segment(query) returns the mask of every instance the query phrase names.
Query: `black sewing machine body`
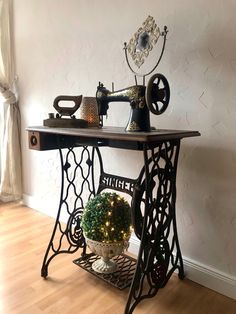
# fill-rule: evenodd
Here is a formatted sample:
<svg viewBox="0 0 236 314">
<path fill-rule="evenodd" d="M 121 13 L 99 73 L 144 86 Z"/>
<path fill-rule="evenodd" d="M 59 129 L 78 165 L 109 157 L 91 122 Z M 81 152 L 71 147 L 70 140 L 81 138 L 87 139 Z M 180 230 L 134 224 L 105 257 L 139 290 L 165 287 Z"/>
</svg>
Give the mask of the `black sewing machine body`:
<svg viewBox="0 0 236 314">
<path fill-rule="evenodd" d="M 168 81 L 166 79 L 162 74 L 154 74 L 150 79 L 147 86 L 141 85 L 136 85 L 132 86 L 116 91 L 112 91 L 112 92 L 105 88 L 103 84 L 99 82 L 96 95 L 98 106 L 98 111 L 100 116 L 107 115 L 107 111 L 109 107 L 109 102 L 129 102 L 131 107 L 130 116 L 127 125 L 125 129 L 128 132 L 147 132 L 151 131 L 150 120 L 150 111 L 155 114 L 160 114 L 164 112 L 168 106 L 170 94 Z M 156 78 L 157 82 L 155 83 Z"/>
<path fill-rule="evenodd" d="M 146 131 L 150 131 L 150 123 L 149 112 L 145 102 L 145 86 L 138 85 L 129 87 L 124 89 L 113 92 L 108 91 L 101 83 L 98 85 L 97 96 L 96 94 L 99 110 L 99 115 L 107 115 L 107 111 L 109 107 L 109 102 L 129 102 L 131 107 L 131 112 L 130 117 L 128 123 L 126 127 L 126 131 L 139 131 L 141 130 Z"/>
</svg>

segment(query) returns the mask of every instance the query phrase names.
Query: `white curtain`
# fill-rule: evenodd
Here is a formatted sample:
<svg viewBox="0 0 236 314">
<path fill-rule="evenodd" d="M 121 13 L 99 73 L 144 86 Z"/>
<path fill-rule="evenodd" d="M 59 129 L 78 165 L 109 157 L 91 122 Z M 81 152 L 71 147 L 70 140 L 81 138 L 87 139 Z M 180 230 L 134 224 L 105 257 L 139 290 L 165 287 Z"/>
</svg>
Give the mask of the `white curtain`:
<svg viewBox="0 0 236 314">
<path fill-rule="evenodd" d="M 12 0 L 0 0 L 0 201 L 11 201 L 21 199 L 22 193 L 21 155 L 20 136 L 20 114 L 16 91 L 15 68 L 15 64 L 13 48 L 12 27 Z"/>
</svg>

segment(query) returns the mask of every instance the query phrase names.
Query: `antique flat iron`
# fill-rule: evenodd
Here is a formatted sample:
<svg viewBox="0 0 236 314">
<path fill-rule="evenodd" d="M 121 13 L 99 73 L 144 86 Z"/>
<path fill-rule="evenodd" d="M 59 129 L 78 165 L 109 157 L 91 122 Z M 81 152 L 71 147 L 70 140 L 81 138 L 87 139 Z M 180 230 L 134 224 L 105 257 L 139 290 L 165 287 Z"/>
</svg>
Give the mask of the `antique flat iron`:
<svg viewBox="0 0 236 314">
<path fill-rule="evenodd" d="M 150 111 L 156 115 L 160 115 L 167 109 L 170 98 L 170 90 L 168 82 L 164 75 L 157 73 L 151 76 L 146 87 L 145 84 L 145 77 L 152 74 L 159 64 L 163 55 L 165 47 L 167 33 L 168 31 L 166 25 L 162 33 L 152 17 L 148 16 L 143 25 L 134 35 L 131 39 L 128 44 L 124 43 L 125 58 L 129 68 L 134 75 L 135 81 L 135 85 L 116 91 L 108 91 L 100 81 L 98 86 L 96 95 L 101 127 L 103 124 L 103 116 L 107 115 L 108 105 L 111 102 L 129 102 L 131 107 L 130 116 L 125 131 L 130 132 L 151 131 L 150 120 Z M 151 70 L 144 74 L 140 74 L 133 70 L 128 58 L 128 52 L 132 58 L 135 65 L 139 68 L 143 65 L 145 59 L 158 41 L 159 37 L 163 37 L 163 44 L 159 58 L 156 64 Z M 138 86 L 137 82 L 137 76 L 142 77 L 143 84 Z"/>
<path fill-rule="evenodd" d="M 53 103 L 53 107 L 55 108 L 57 112 L 56 116 L 55 117 L 54 113 L 49 113 L 49 118 L 44 120 L 43 123 L 44 126 L 52 127 L 71 128 L 84 128 L 88 127 L 88 123 L 86 120 L 82 119 L 77 119 L 74 114 L 79 108 L 81 104 L 82 99 L 82 95 L 78 96 L 77 96 L 60 95 L 55 98 Z M 74 106 L 70 107 L 64 106 L 60 106 L 58 103 L 62 101 L 67 101 L 74 102 Z"/>
</svg>

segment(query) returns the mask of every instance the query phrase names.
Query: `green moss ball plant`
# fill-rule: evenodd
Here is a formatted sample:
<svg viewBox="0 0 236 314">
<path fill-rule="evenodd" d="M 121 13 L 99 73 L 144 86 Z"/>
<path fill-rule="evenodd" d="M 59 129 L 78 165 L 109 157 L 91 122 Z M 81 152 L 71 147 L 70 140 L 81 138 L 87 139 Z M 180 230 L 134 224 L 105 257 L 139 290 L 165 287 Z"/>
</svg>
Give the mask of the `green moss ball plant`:
<svg viewBox="0 0 236 314">
<path fill-rule="evenodd" d="M 89 200 L 85 207 L 84 212 L 82 218 L 81 224 L 85 237 L 92 240 L 100 242 L 108 243 L 112 243 L 117 242 L 126 241 L 130 238 L 131 232 L 131 211 L 130 207 L 128 203 L 124 198 L 119 195 L 115 193 L 110 193 L 106 192 L 97 195 L 93 198 Z"/>
</svg>

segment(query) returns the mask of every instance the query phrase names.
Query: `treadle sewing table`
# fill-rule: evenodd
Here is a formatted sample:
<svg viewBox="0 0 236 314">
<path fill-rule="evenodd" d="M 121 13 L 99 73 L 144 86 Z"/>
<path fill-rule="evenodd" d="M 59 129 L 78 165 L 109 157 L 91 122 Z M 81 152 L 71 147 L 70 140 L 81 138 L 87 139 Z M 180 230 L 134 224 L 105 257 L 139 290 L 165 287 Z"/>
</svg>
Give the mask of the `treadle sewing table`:
<svg viewBox="0 0 236 314">
<path fill-rule="evenodd" d="M 201 135 L 198 131 L 165 130 L 157 130 L 149 132 L 126 133 L 123 128 L 111 127 L 78 129 L 39 127 L 30 127 L 27 129 L 29 138 L 29 148 L 42 151 L 55 149 L 59 150 L 61 166 L 61 191 L 58 212 L 51 238 L 46 251 L 41 271 L 42 277 L 48 277 L 48 265 L 54 257 L 61 253 L 75 253 L 79 248 L 83 249 L 81 256 L 73 262 L 95 276 L 97 276 L 122 290 L 130 285 L 128 299 L 124 313 L 129 314 L 133 312 L 135 307 L 142 299 L 152 297 L 167 283 L 173 272 L 177 269 L 180 280 L 184 278 L 183 264 L 177 232 L 175 202 L 176 204 L 176 172 L 181 138 L 192 137 Z M 119 267 L 115 273 L 106 275 L 95 273 L 91 266 L 98 257 L 92 253 L 87 252 L 85 240 L 80 225 L 81 216 L 87 200 L 106 189 L 123 192 L 131 196 L 131 205 L 132 219 L 134 231 L 140 242 L 139 254 L 136 260 L 127 255 L 123 254 L 114 258 Z M 105 172 L 100 147 L 110 147 L 141 151 L 143 155 L 143 165 L 136 179 L 123 177 Z M 65 227 L 60 221 L 63 210 L 67 213 L 68 220 Z"/>
</svg>

